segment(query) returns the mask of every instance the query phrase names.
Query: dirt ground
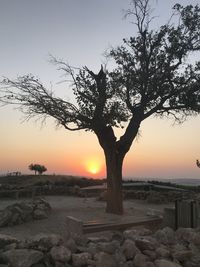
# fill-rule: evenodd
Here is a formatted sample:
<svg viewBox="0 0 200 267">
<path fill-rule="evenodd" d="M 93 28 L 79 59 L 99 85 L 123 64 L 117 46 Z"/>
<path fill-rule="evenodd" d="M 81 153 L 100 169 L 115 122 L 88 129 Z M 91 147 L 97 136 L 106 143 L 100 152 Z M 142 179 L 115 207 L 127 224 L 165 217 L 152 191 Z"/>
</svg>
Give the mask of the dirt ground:
<svg viewBox="0 0 200 267">
<path fill-rule="evenodd" d="M 105 213 L 105 202 L 96 201 L 96 198 L 81 198 L 69 196 L 47 196 L 43 198 L 49 202 L 52 208 L 52 211 L 49 217 L 46 219 L 35 221 L 28 222 L 20 225 L 9 227 L 0 228 L 0 234 L 8 234 L 16 237 L 22 239 L 29 238 L 39 233 L 51 233 L 62 234 L 65 229 L 65 224 L 66 216 L 72 216 L 81 220 L 84 222 L 91 221 L 101 220 L 105 220 L 109 222 L 117 221 L 121 221 L 126 219 L 137 218 L 143 216 L 148 214 L 146 213 L 163 213 L 165 207 L 172 207 L 174 203 L 165 205 L 157 204 L 149 204 L 144 201 L 140 200 L 124 200 L 124 213 L 122 216 L 110 214 Z M 8 200 L 0 199 L 0 210 L 16 202 L 15 200 Z M 27 201 L 21 199 L 18 201 Z"/>
</svg>

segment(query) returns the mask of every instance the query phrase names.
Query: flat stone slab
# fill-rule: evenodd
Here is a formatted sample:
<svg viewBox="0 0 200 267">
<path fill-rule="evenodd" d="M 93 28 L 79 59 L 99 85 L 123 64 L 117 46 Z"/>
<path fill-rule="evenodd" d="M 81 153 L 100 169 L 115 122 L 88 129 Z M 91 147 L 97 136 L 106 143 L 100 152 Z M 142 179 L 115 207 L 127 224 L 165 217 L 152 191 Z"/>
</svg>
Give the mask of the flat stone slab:
<svg viewBox="0 0 200 267">
<path fill-rule="evenodd" d="M 82 235 L 86 233 L 92 233 L 104 231 L 115 230 L 124 230 L 135 226 L 144 226 L 148 228 L 158 228 L 160 224 L 161 225 L 162 221 L 162 217 L 154 216 L 149 216 L 136 218 L 132 219 L 107 221 L 105 220 L 94 220 L 86 222 L 84 222 L 75 218 L 71 216 L 67 216 L 66 219 L 66 230 L 69 234 L 71 236 L 78 235 Z"/>
<path fill-rule="evenodd" d="M 133 220 L 127 220 L 112 222 L 103 222 L 97 221 L 96 224 L 94 222 L 90 223 L 91 222 L 83 223 L 83 233 L 91 233 L 104 231 L 111 230 L 124 230 L 133 227 L 140 226 L 144 226 L 148 228 L 156 228 L 160 226 L 163 220 L 162 217 L 154 216 L 147 216 L 145 217 L 136 218 Z"/>
</svg>

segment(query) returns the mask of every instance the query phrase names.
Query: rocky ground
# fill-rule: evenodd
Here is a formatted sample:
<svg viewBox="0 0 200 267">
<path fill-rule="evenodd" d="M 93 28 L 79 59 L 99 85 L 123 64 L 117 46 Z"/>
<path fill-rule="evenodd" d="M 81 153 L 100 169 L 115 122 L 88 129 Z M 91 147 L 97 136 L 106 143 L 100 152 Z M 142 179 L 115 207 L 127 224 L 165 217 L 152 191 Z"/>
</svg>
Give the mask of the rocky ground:
<svg viewBox="0 0 200 267">
<path fill-rule="evenodd" d="M 0 266 L 3 267 L 76 267 L 182 267 L 200 267 L 200 231 L 186 228 L 180 228 L 175 232 L 170 228 L 167 227 L 154 233 L 147 229 L 133 230 L 127 230 L 122 233 L 118 232 L 113 233 L 111 238 L 101 237 L 76 237 L 69 239 L 64 243 L 61 236 L 53 234 L 40 234 L 30 239 L 23 241 L 6 235 L 0 234 Z"/>
<path fill-rule="evenodd" d="M 14 210 L 14 214 L 19 214 L 24 209 L 25 213 L 32 216 L 30 221 L 20 221 L 20 225 L 5 226 L 0 228 L 0 267 L 182 267 L 200 267 L 200 229 L 179 228 L 176 232 L 170 228 L 166 227 L 155 232 L 143 228 L 135 229 L 130 229 L 123 232 L 117 232 L 101 233 L 84 236 L 73 236 L 73 238 L 63 239 L 63 234 L 66 230 L 65 220 L 66 216 L 73 216 L 83 221 L 104 220 L 110 222 L 134 218 L 150 214 L 162 214 L 165 207 L 170 207 L 174 204 L 151 204 L 143 200 L 124 200 L 124 207 L 125 212 L 123 216 L 114 215 L 105 213 L 105 202 L 98 201 L 94 198 L 83 198 L 68 196 L 52 196 L 44 198 L 46 200 L 34 200 L 26 199 L 20 204 L 16 204 L 15 200 L 1 200 L 0 205 L 0 210 Z M 40 216 L 41 212 L 47 211 L 45 219 L 39 220 L 34 218 L 35 214 Z M 8 205 L 10 208 L 5 209 Z"/>
<path fill-rule="evenodd" d="M 164 208 L 173 206 L 173 204 L 166 204 L 160 205 L 147 203 L 146 201 L 140 200 L 124 200 L 124 215 L 122 216 L 110 214 L 105 213 L 105 202 L 97 201 L 96 198 L 82 198 L 71 196 L 47 196 L 43 198 L 49 203 L 51 207 L 51 211 L 48 215 L 48 218 L 41 220 L 31 220 L 25 223 L 20 225 L 10 226 L 0 228 L 0 234 L 8 234 L 20 239 L 28 238 L 34 236 L 39 233 L 43 233 L 50 234 L 48 233 L 62 234 L 65 229 L 65 224 L 66 216 L 72 216 L 81 220 L 85 222 L 90 221 L 100 220 L 113 221 L 129 219 L 134 219 L 134 218 L 146 215 L 148 212 L 151 216 L 154 213 L 162 213 Z M 0 210 L 16 202 L 16 200 L 9 200 L 1 199 L 0 204 Z M 25 201 L 31 201 L 30 200 L 23 200 Z M 21 202 L 22 200 L 18 201 Z"/>
</svg>

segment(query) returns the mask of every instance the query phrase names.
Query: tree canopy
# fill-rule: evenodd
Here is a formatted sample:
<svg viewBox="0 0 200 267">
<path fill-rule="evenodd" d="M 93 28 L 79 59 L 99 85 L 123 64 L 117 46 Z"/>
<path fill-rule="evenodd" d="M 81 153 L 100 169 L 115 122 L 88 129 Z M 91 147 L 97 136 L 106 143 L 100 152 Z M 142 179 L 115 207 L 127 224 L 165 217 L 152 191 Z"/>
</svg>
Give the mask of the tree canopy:
<svg viewBox="0 0 200 267">
<path fill-rule="evenodd" d="M 47 171 L 47 169 L 44 165 L 36 164 L 31 164 L 30 163 L 29 168 L 31 171 L 35 171 L 35 175 L 36 173 L 41 174 L 46 171 Z"/>
</svg>

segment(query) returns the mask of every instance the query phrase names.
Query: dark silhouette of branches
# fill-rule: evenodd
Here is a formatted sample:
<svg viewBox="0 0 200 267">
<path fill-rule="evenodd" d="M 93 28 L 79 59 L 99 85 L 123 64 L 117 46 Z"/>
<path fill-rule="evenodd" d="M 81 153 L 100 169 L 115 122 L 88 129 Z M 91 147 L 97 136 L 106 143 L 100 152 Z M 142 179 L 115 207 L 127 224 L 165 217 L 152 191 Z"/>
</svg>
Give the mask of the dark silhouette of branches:
<svg viewBox="0 0 200 267">
<path fill-rule="evenodd" d="M 199 160 L 196 160 L 196 164 L 198 168 L 199 167 L 200 169 L 200 164 Z"/>
</svg>

